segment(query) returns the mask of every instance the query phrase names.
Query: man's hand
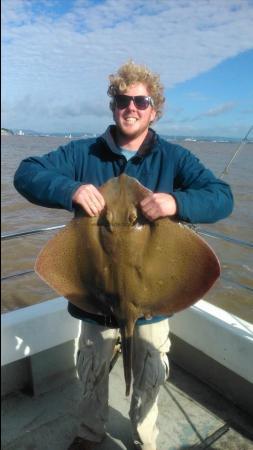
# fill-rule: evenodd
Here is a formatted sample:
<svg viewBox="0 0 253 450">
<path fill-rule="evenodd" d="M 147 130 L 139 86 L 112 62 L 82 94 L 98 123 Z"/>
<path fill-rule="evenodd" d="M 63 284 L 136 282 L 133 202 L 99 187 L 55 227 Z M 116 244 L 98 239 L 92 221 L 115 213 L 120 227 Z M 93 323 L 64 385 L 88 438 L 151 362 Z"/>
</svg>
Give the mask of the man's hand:
<svg viewBox="0 0 253 450">
<path fill-rule="evenodd" d="M 103 209 L 105 205 L 104 199 L 102 195 L 94 185 L 90 184 L 81 185 L 74 194 L 72 198 L 73 202 L 81 206 L 86 212 L 90 217 L 98 216 Z"/>
<path fill-rule="evenodd" d="M 152 221 L 158 218 L 169 216 L 174 216 L 177 212 L 177 205 L 175 200 L 173 196 L 169 194 L 163 193 L 153 193 L 140 202 L 141 209 L 143 214 L 148 220 Z"/>
</svg>

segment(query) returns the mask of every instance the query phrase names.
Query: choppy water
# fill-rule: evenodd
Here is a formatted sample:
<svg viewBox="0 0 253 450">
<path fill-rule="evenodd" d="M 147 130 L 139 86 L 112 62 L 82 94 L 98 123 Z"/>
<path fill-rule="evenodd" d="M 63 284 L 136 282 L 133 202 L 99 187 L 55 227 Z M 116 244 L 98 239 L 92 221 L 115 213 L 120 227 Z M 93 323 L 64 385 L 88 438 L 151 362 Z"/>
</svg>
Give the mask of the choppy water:
<svg viewBox="0 0 253 450">
<path fill-rule="evenodd" d="M 28 202 L 15 191 L 12 182 L 14 173 L 20 161 L 26 156 L 43 154 L 68 142 L 68 138 L 58 137 L 7 136 L 2 136 L 2 179 L 1 183 L 2 191 L 2 233 L 7 233 L 67 223 L 73 217 L 69 212 L 39 207 Z M 212 238 L 205 238 L 216 252 L 221 262 L 222 270 L 222 276 L 215 286 L 207 295 L 205 299 L 218 306 L 225 309 L 246 320 L 253 322 L 253 250 Z M 218 223 L 200 227 L 211 231 L 221 233 L 235 238 L 252 242 L 253 218 L 252 204 L 253 196 L 253 143 L 247 143 L 229 169 L 229 174 L 224 178 L 232 187 L 235 199 L 235 209 L 230 217 Z M 2 313 L 55 297 L 55 293 L 50 289 L 34 274 L 28 274 L 21 277 L 15 277 L 2 282 Z M 44 233 L 2 242 L 2 277 L 21 271 L 32 269 L 37 255 L 45 242 L 52 236 L 53 232 Z M 226 164 L 232 157 L 238 147 L 236 143 L 199 142 L 178 142 L 198 156 L 216 175 L 220 175 Z"/>
</svg>

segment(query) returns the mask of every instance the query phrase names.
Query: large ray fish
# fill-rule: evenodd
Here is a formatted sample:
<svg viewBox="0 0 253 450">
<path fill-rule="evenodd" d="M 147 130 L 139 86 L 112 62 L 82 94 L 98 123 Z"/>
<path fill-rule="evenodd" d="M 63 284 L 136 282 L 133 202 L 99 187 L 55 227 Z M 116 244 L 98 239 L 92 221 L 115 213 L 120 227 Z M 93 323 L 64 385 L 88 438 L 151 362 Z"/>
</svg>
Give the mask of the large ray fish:
<svg viewBox="0 0 253 450">
<path fill-rule="evenodd" d="M 106 205 L 100 216 L 92 218 L 87 216 L 72 219 L 68 225 L 48 242 L 39 254 L 34 268 L 39 276 L 58 293 L 83 310 L 98 314 L 113 314 L 118 321 L 122 337 L 122 348 L 126 386 L 126 395 L 129 394 L 131 383 L 132 349 L 133 330 L 137 319 L 143 316 L 170 315 L 188 307 L 198 300 L 208 291 L 220 274 L 220 267 L 217 257 L 207 243 L 188 227 L 168 218 L 163 218 L 150 222 L 144 218 L 138 205 L 142 199 L 151 194 L 150 190 L 141 185 L 136 179 L 123 174 L 116 178 L 112 178 L 101 187 L 100 191 L 105 199 Z"/>
</svg>

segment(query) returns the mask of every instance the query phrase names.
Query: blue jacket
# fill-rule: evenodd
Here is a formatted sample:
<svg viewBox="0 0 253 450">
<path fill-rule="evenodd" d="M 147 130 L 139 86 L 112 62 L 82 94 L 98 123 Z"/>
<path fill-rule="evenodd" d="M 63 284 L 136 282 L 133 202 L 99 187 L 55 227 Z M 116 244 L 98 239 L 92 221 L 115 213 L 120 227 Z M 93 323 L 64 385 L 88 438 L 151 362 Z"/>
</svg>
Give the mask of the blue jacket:
<svg viewBox="0 0 253 450">
<path fill-rule="evenodd" d="M 228 216 L 233 208 L 233 198 L 229 185 L 223 181 L 216 178 L 212 172 L 203 166 L 199 159 L 186 149 L 178 145 L 167 142 L 150 129 L 148 136 L 139 150 L 130 160 L 119 154 L 113 137 L 115 128 L 111 125 L 103 135 L 98 138 L 75 140 L 41 157 L 30 157 L 22 161 L 15 174 L 14 181 L 15 188 L 26 198 L 31 202 L 46 207 L 61 208 L 76 212 L 72 200 L 73 195 L 80 185 L 89 183 L 98 187 L 111 178 L 119 176 L 123 172 L 137 179 L 145 186 L 154 192 L 160 192 L 172 194 L 176 200 L 179 220 L 194 223 L 213 223 Z M 69 304 L 69 313 L 80 319 L 94 319 L 94 317 Z M 116 326 L 111 317 L 112 325 Z"/>
</svg>

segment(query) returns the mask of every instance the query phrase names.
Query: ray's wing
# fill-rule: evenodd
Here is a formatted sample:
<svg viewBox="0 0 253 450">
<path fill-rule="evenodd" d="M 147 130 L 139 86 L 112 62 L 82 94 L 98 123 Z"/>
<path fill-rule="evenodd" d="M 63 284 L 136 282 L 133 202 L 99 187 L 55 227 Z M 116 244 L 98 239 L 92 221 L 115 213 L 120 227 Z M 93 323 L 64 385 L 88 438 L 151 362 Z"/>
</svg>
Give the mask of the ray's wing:
<svg viewBox="0 0 253 450">
<path fill-rule="evenodd" d="M 68 225 L 51 239 L 47 243 L 38 255 L 35 265 L 35 272 L 53 289 L 58 293 L 80 308 L 91 313 L 101 314 L 108 313 L 108 309 L 99 300 L 94 298 L 94 287 L 96 284 L 95 270 L 97 265 L 101 264 L 103 257 L 103 252 L 99 244 L 98 235 L 97 219 L 85 217 L 72 219 Z"/>
<path fill-rule="evenodd" d="M 143 270 L 141 274 L 143 285 L 142 293 L 139 293 L 139 308 L 145 312 L 152 315 L 169 314 L 175 313 L 188 307 L 201 298 L 211 287 L 220 275 L 220 265 L 217 257 L 209 245 L 198 235 L 188 227 L 167 218 L 156 221 L 151 228 L 150 238 L 147 240 L 143 254 Z"/>
</svg>

